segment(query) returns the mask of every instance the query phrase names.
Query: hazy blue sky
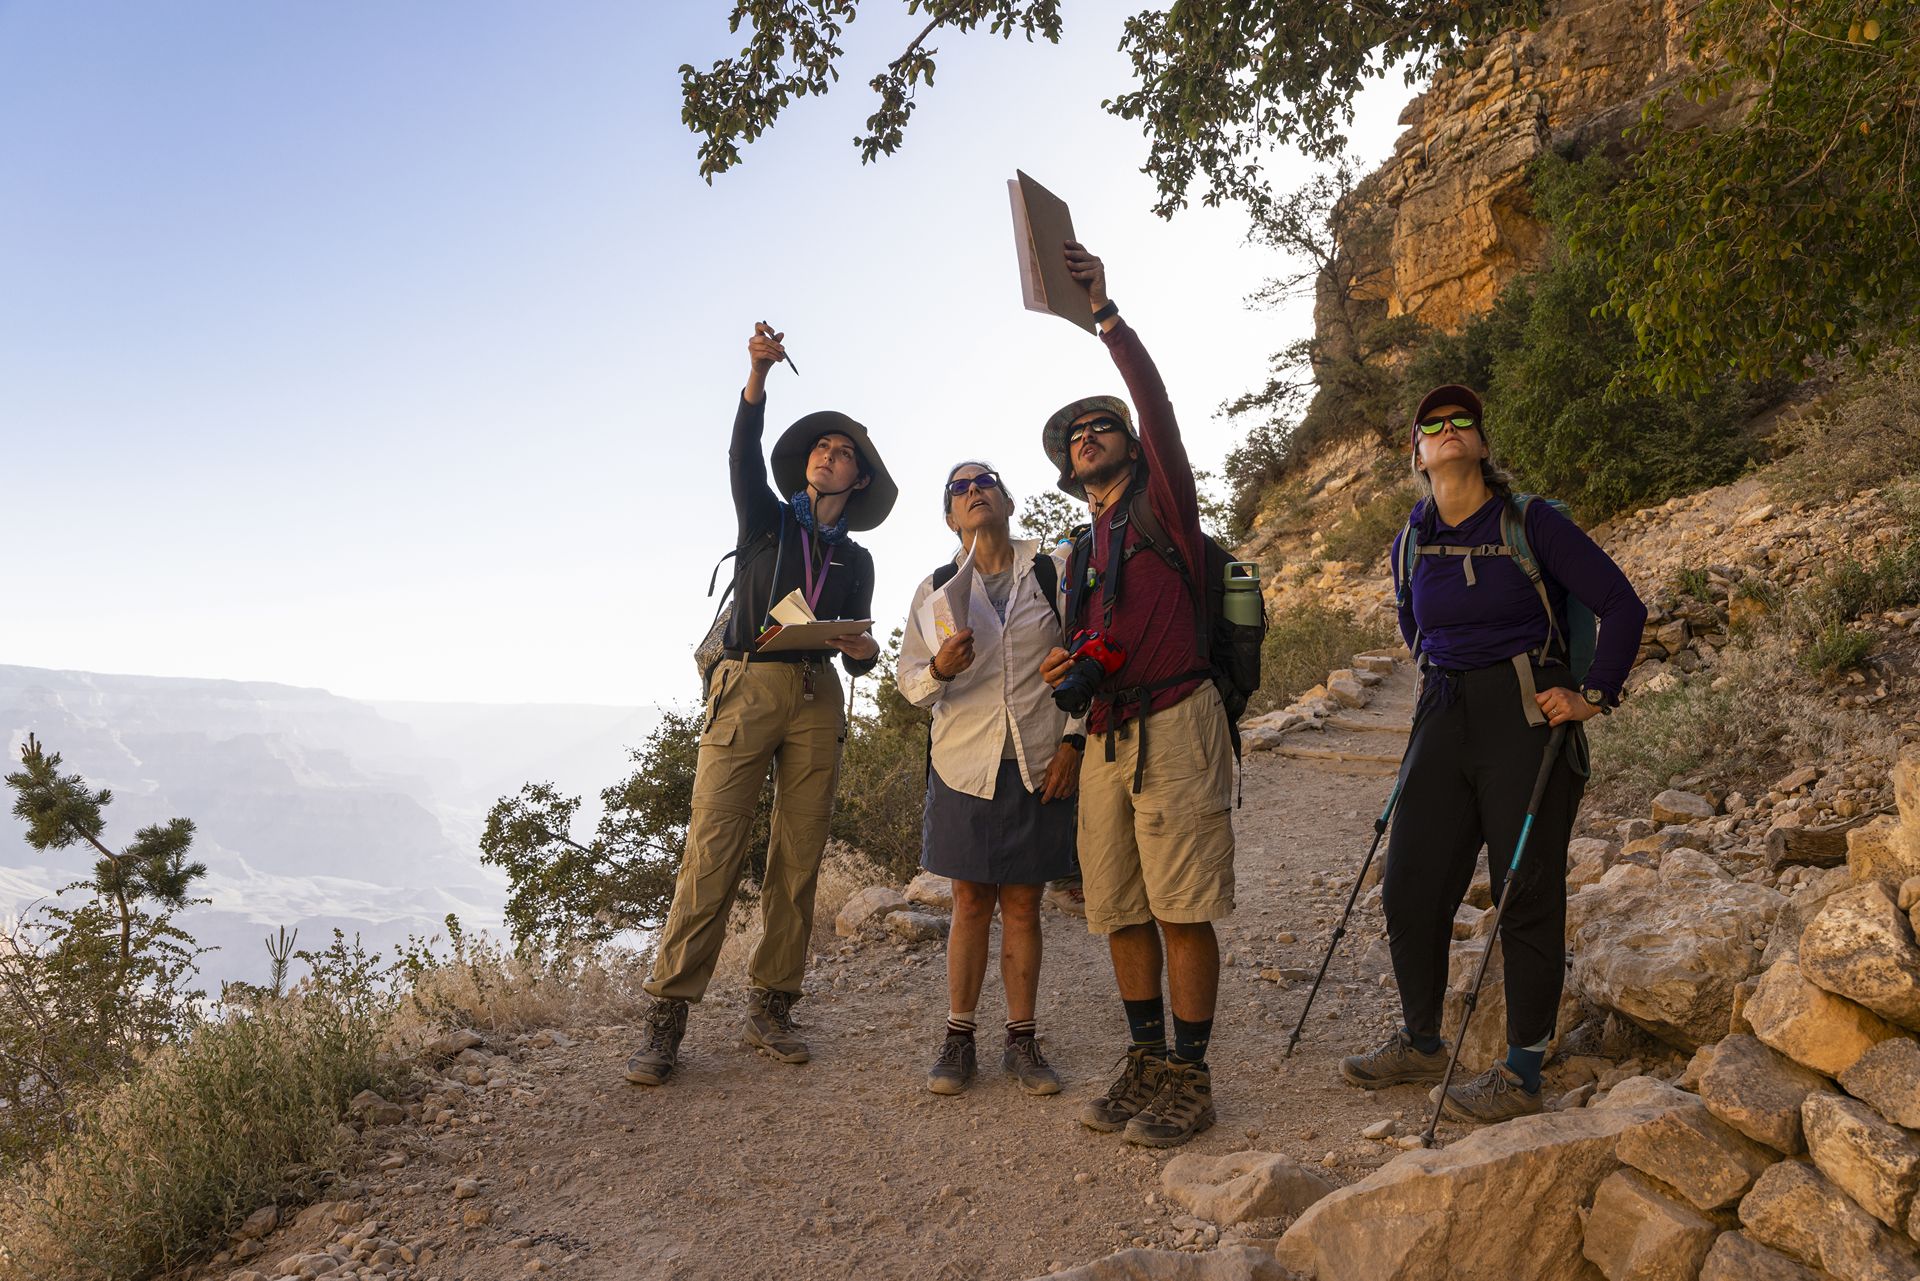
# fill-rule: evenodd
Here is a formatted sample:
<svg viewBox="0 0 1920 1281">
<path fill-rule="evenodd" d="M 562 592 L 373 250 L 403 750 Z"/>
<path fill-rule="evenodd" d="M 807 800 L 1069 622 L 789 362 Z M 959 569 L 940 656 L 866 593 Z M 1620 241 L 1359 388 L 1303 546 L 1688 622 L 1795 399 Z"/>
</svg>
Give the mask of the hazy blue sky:
<svg viewBox="0 0 1920 1281">
<path fill-rule="evenodd" d="M 695 175 L 695 140 L 679 123 L 677 65 L 731 52 L 725 3 L 290 2 L 0 0 L 0 517 L 0 662 L 118 672 L 278 680 L 374 698 L 636 703 L 687 699 L 709 567 L 733 540 L 724 450 L 753 320 L 782 325 L 803 375 L 773 374 L 768 437 L 806 410 L 838 407 L 867 422 L 904 491 L 895 515 L 873 535 L 882 638 L 919 580 L 950 549 L 935 491 L 957 458 L 994 460 L 1020 495 L 1050 483 L 1037 428 L 1059 402 L 1120 384 L 1100 344 L 1064 322 L 1020 309 L 1004 182 L 1020 166 L 1070 201 L 1081 237 L 1108 260 L 1112 290 L 1160 363 L 1197 460 L 1216 467 L 1234 435 L 1213 410 L 1261 378 L 1265 355 L 1305 328 L 1308 314 L 1247 313 L 1241 298 L 1281 264 L 1244 244 L 1236 209 L 1153 218 L 1143 139 L 1097 104 L 1128 83 L 1116 43 L 1126 6 L 1069 3 L 1060 47 L 950 36 L 901 155 L 863 168 L 849 142 L 872 107 L 864 82 L 920 25 L 884 0 L 849 33 L 847 75 L 828 99 L 803 101 L 710 188 Z M 1356 148 L 1370 163 L 1385 156 L 1407 91 L 1394 77 L 1364 101 Z"/>
</svg>

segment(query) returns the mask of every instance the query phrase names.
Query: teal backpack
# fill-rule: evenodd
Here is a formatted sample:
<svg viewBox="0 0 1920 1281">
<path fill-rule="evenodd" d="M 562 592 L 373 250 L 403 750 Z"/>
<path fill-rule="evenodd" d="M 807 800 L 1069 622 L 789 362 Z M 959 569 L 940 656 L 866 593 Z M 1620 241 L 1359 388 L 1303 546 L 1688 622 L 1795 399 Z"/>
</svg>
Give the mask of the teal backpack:
<svg viewBox="0 0 1920 1281">
<path fill-rule="evenodd" d="M 1530 548 L 1525 531 L 1525 516 L 1531 503 L 1544 502 L 1563 515 L 1571 516 L 1564 502 L 1535 495 L 1515 494 L 1502 510 L 1500 526 L 1502 543 L 1472 547 L 1417 543 L 1418 529 L 1410 515 L 1401 543 L 1395 578 L 1398 605 L 1405 611 L 1410 602 L 1412 575 L 1418 555 L 1447 555 L 1463 557 L 1467 584 L 1475 584 L 1474 557 L 1507 556 L 1521 567 L 1538 596 L 1549 621 L 1548 653 L 1565 660 L 1577 682 L 1584 682 L 1593 661 L 1599 625 L 1593 611 L 1568 592 L 1566 635 L 1562 635 L 1545 583 L 1544 575 Z M 1416 623 L 1413 645 L 1416 660 L 1423 662 Z"/>
</svg>

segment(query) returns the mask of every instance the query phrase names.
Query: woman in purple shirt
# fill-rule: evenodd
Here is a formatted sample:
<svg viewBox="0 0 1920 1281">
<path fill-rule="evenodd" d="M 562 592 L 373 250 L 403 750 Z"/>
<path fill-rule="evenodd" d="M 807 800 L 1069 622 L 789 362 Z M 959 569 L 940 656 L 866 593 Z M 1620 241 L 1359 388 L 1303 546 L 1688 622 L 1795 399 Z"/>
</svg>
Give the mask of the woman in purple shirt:
<svg viewBox="0 0 1920 1281">
<path fill-rule="evenodd" d="M 1540 1071 L 1555 1025 L 1564 972 L 1566 849 L 1584 786 L 1585 742 L 1576 724 L 1615 706 L 1640 640 L 1647 612 L 1619 567 L 1577 526 L 1547 501 L 1528 502 L 1522 515 L 1527 543 L 1543 576 L 1546 601 L 1504 544 L 1502 514 L 1518 510 L 1508 477 L 1492 463 L 1480 397 L 1467 387 L 1445 384 L 1422 398 L 1411 435 L 1413 469 L 1428 489 L 1391 550 L 1398 585 L 1404 539 L 1416 538 L 1410 581 L 1400 593 L 1400 630 L 1425 671 L 1383 875 L 1383 903 L 1405 1025 L 1376 1050 L 1342 1060 L 1342 1076 L 1363 1088 L 1442 1080 L 1449 1056 L 1440 1029 L 1453 916 L 1471 882 L 1480 848 L 1488 846 L 1493 895 L 1498 897 L 1552 726 L 1574 722 L 1567 750 L 1555 764 L 1501 923 L 1509 1049 L 1505 1061 L 1448 1089 L 1446 1116 L 1481 1124 L 1541 1110 Z M 1566 647 L 1570 595 L 1600 620 L 1594 659 L 1583 683 L 1574 680 Z"/>
</svg>

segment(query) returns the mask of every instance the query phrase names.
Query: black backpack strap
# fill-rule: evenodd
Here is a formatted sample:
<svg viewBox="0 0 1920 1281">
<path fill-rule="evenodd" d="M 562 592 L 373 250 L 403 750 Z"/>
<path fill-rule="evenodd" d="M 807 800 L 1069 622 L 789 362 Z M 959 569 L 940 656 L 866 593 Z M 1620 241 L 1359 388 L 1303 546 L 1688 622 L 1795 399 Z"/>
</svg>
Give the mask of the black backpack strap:
<svg viewBox="0 0 1920 1281">
<path fill-rule="evenodd" d="M 1058 568 L 1051 554 L 1043 550 L 1036 553 L 1033 564 L 1035 579 L 1057 623 L 1062 621 L 1058 598 Z"/>
<path fill-rule="evenodd" d="M 950 560 L 934 570 L 931 577 L 931 586 L 933 590 L 939 590 L 957 574 L 958 566 Z"/>
</svg>

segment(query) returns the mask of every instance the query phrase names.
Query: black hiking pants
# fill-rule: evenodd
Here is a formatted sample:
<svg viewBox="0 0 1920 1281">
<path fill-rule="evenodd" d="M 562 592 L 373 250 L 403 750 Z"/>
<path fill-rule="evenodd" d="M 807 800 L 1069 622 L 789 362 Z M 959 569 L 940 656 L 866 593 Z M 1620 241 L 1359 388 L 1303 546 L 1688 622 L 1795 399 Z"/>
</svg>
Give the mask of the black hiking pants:
<svg viewBox="0 0 1920 1281">
<path fill-rule="evenodd" d="M 1471 883 L 1480 849 L 1487 846 L 1493 897 L 1497 904 L 1522 826 L 1530 796 L 1551 730 L 1526 723 L 1518 674 L 1510 662 L 1464 672 L 1431 669 L 1424 684 L 1405 766 L 1405 781 L 1392 823 L 1383 878 L 1383 900 L 1393 964 L 1407 1030 L 1415 1036 L 1440 1035 L 1453 917 Z M 1500 926 L 1509 1044 L 1526 1048 L 1552 1036 L 1564 980 L 1567 846 L 1586 779 L 1571 763 L 1584 754 L 1584 745 L 1570 730 L 1567 747 L 1556 760 Z M 1537 688 L 1574 685 L 1566 667 L 1534 667 Z"/>
</svg>

